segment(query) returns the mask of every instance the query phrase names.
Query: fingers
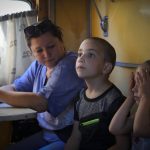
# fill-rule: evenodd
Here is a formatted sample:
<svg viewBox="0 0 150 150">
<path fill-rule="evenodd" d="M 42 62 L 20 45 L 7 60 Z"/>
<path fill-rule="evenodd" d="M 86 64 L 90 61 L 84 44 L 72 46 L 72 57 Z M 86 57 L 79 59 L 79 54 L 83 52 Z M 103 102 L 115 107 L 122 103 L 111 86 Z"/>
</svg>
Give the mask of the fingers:
<svg viewBox="0 0 150 150">
<path fill-rule="evenodd" d="M 150 77 L 150 69 L 145 69 L 145 71 L 143 71 L 143 73 L 146 79 L 148 80 Z"/>
<path fill-rule="evenodd" d="M 136 81 L 138 85 L 141 85 L 142 84 L 144 80 L 144 76 L 142 72 L 137 72 L 137 81 Z"/>
<path fill-rule="evenodd" d="M 137 79 L 136 83 L 140 86 L 144 85 L 142 84 L 149 86 L 150 84 L 150 71 L 146 69 L 141 69 L 141 71 L 139 72 L 137 72 Z"/>
<path fill-rule="evenodd" d="M 146 69 L 142 69 L 139 73 L 138 71 L 138 78 L 141 80 L 139 81 L 145 82 L 150 79 L 150 70 Z"/>
<path fill-rule="evenodd" d="M 130 78 L 130 89 L 132 89 L 134 87 L 135 83 L 134 77 L 134 73 L 132 71 Z"/>
</svg>

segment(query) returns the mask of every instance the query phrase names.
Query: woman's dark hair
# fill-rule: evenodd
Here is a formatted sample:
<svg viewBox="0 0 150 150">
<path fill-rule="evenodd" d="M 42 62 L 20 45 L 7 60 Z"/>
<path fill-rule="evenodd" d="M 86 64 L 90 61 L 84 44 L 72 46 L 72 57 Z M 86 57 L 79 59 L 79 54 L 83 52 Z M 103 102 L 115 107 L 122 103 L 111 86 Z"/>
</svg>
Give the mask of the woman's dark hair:
<svg viewBox="0 0 150 150">
<path fill-rule="evenodd" d="M 54 24 L 54 22 L 53 24 L 51 20 L 47 19 L 44 20 L 39 22 L 25 28 L 24 31 L 28 46 L 30 47 L 31 45 L 31 38 L 35 38 L 38 37 L 47 32 L 50 32 L 53 36 L 58 38 L 61 41 L 63 41 L 62 36 L 63 38 L 63 35 L 60 27 Z"/>
</svg>

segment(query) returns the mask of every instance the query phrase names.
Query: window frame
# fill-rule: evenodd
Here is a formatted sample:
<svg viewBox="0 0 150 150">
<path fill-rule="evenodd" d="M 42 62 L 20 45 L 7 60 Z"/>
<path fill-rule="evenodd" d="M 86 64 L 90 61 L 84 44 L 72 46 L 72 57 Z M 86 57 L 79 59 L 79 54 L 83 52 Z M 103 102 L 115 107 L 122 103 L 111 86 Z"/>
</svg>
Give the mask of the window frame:
<svg viewBox="0 0 150 150">
<path fill-rule="evenodd" d="M 35 0 L 14 0 L 17 1 L 23 1 L 28 3 L 31 7 L 31 9 L 35 9 L 36 7 L 36 5 Z"/>
</svg>

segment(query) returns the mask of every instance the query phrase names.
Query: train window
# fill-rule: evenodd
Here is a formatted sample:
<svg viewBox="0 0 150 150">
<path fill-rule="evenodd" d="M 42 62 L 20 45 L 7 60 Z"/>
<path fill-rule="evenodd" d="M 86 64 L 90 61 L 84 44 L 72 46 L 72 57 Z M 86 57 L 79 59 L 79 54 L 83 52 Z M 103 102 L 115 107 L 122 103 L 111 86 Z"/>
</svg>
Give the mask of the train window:
<svg viewBox="0 0 150 150">
<path fill-rule="evenodd" d="M 4 15 L 16 13 L 24 11 L 28 11 L 32 9 L 31 6 L 31 1 L 27 0 L 5 0 L 1 2 L 0 7 L 0 16 L 4 16 Z"/>
</svg>

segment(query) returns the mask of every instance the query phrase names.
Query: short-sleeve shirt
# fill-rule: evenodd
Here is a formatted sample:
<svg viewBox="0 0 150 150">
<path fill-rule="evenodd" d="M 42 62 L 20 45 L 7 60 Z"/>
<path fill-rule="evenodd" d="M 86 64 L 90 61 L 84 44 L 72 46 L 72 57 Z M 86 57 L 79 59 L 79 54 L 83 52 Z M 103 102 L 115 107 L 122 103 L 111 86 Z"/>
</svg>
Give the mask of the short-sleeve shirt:
<svg viewBox="0 0 150 150">
<path fill-rule="evenodd" d="M 89 99 L 85 94 L 85 90 L 82 90 L 80 94 L 80 100 L 76 102 L 74 119 L 79 122 L 79 129 L 81 133 L 82 137 L 82 139 L 80 145 L 80 150 L 92 150 L 90 149 L 99 150 L 106 150 L 114 144 L 115 144 L 115 137 L 110 133 L 108 128 L 111 120 L 113 116 L 117 110 L 121 105 L 125 99 L 125 98 L 119 89 L 114 85 L 111 86 L 111 87 L 106 90 L 103 94 L 93 99 Z"/>
<path fill-rule="evenodd" d="M 65 57 L 61 60 L 58 63 L 53 70 L 50 77 L 46 83 L 46 66 L 41 64 L 37 61 L 36 60 L 33 62 L 22 76 L 14 81 L 15 88 L 17 91 L 32 92 L 36 93 L 44 97 L 48 102 L 48 109 L 47 111 L 42 113 L 38 113 L 38 114 L 37 118 L 40 126 L 45 129 L 50 130 L 56 130 L 61 129 L 67 126 L 67 125 L 71 125 L 73 121 L 73 102 L 74 98 L 78 92 L 82 89 L 84 85 L 84 81 L 78 78 L 78 77 L 75 70 L 75 64 L 77 56 L 76 53 L 72 52 L 67 52 Z"/>
</svg>

